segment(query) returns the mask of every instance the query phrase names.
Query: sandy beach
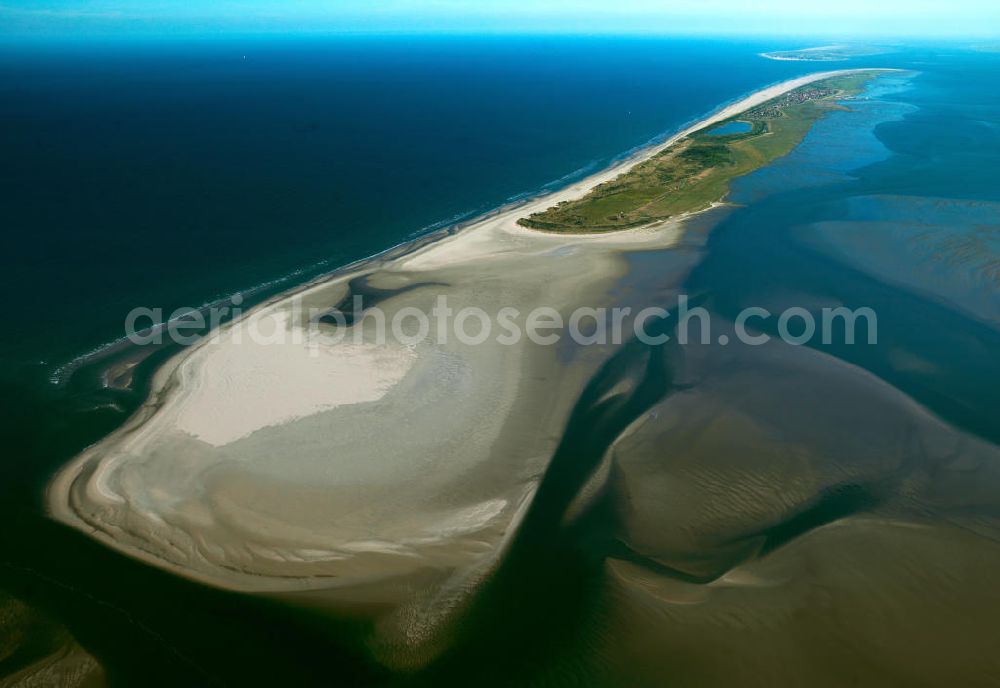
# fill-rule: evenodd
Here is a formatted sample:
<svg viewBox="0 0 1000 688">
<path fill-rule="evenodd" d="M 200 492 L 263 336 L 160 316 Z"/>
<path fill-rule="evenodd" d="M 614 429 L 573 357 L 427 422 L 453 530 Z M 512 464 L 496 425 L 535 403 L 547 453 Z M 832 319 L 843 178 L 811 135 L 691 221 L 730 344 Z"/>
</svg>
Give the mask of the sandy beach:
<svg viewBox="0 0 1000 688">
<path fill-rule="evenodd" d="M 721 108 L 710 115 L 684 128 L 660 143 L 643 149 L 617 164 L 554 192 L 533 199 L 526 204 L 501 213 L 495 217 L 474 223 L 465 231 L 436 243 L 427 250 L 409 258 L 410 264 L 422 267 L 458 260 L 466 260 L 494 252 L 521 237 L 536 243 L 550 242 L 556 244 L 575 242 L 601 243 L 609 247 L 626 247 L 630 245 L 661 241 L 663 237 L 656 238 L 659 234 L 675 232 L 676 224 L 672 222 L 659 226 L 631 229 L 601 234 L 572 235 L 550 234 L 530 229 L 517 224 L 518 219 L 543 211 L 561 202 L 579 199 L 595 187 L 628 172 L 635 166 L 655 156 L 691 134 L 746 111 L 801 86 L 830 77 L 868 71 L 892 71 L 881 69 L 850 69 L 818 72 L 778 83 L 755 92 Z"/>
<path fill-rule="evenodd" d="M 395 609 L 383 629 L 386 636 L 417 645 L 462 605 L 500 559 L 531 501 L 579 392 L 613 348 L 541 346 L 525 339 L 508 346 L 489 340 L 475 347 L 456 341 L 385 342 L 366 330 L 360 338 L 331 345 L 317 334 L 308 309 L 327 310 L 364 289 L 386 295 L 378 303 L 388 318 L 409 308 L 429 313 L 437 296 L 445 293 L 455 311 L 470 305 L 492 312 L 510 306 L 526 311 L 543 304 L 563 314 L 582 304 L 595 307 L 615 305 L 614 287 L 626 273 L 629 252 L 669 249 L 682 238 L 686 218 L 614 233 L 587 235 L 548 234 L 518 226 L 517 219 L 582 195 L 695 132 L 812 81 L 859 70 L 819 72 L 770 86 L 747 96 L 615 166 L 558 191 L 476 221 L 454 233 L 393 258 L 377 258 L 268 302 L 174 357 L 156 373 L 149 399 L 128 423 L 65 466 L 49 486 L 48 503 L 52 516 L 123 552 L 186 577 L 233 590 L 274 593 L 322 590 L 328 604 L 380 604 Z M 413 625 L 418 607 L 437 621 Z M 256 342 L 250 331 L 274 334 L 273 341 Z"/>
</svg>

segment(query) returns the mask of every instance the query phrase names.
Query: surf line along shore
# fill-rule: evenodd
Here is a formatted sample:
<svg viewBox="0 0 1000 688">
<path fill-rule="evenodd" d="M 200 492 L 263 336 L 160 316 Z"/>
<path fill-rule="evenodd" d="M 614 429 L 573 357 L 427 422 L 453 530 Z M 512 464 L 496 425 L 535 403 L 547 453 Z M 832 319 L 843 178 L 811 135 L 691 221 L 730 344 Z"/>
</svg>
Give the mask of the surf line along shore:
<svg viewBox="0 0 1000 688">
<path fill-rule="evenodd" d="M 673 247 L 682 234 L 684 215 L 647 227 L 591 234 L 546 233 L 520 226 L 518 220 L 566 201 L 576 200 L 693 134 L 807 84 L 827 78 L 874 70 L 839 70 L 806 75 L 761 89 L 608 169 L 560 190 L 472 223 L 453 234 L 390 257 L 372 259 L 268 301 L 173 357 L 156 372 L 148 400 L 121 428 L 82 453 L 58 473 L 47 490 L 50 515 L 133 557 L 207 584 L 239 591 L 281 594 L 322 590 L 325 606 L 366 598 L 394 608 L 380 632 L 416 644 L 456 613 L 502 557 L 534 495 L 579 392 L 612 350 L 606 346 L 580 350 L 538 345 L 527 339 L 511 345 L 424 341 L 407 345 L 364 338 L 323 348 L 292 303 L 328 310 L 359 293 L 376 293 L 387 318 L 407 307 L 429 312 L 437 295 L 446 294 L 455 310 L 471 305 L 488 311 L 512 306 L 526 311 L 543 304 L 563 314 L 581 305 L 614 306 L 614 288 L 627 272 L 625 253 Z M 248 328 L 297 333 L 263 345 L 244 335 Z M 681 269 L 665 282 L 680 285 Z"/>
</svg>

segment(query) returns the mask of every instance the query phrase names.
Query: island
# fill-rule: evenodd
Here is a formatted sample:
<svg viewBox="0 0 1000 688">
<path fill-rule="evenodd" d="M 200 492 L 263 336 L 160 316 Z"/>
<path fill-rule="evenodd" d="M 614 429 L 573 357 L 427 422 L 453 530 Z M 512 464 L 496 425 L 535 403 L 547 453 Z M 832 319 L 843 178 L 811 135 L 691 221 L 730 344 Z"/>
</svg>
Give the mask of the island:
<svg viewBox="0 0 1000 688">
<path fill-rule="evenodd" d="M 866 57 L 884 54 L 890 52 L 890 49 L 876 46 L 840 44 L 835 44 L 794 50 L 774 51 L 759 54 L 763 57 L 774 60 L 785 61 L 811 61 L 819 62 L 842 61 L 858 57 Z"/>
<path fill-rule="evenodd" d="M 802 140 L 811 125 L 827 111 L 840 107 L 838 101 L 860 92 L 874 74 L 861 72 L 825 78 L 791 90 L 732 117 L 702 128 L 676 141 L 616 179 L 598 185 L 584 197 L 575 201 L 563 201 L 552 207 L 519 220 L 521 226 L 553 232 L 600 232 L 639 227 L 703 209 L 722 199 L 728 191 L 730 181 L 761 167 L 788 153 Z M 734 122 L 743 122 L 749 125 L 747 133 L 720 133 L 721 129 Z"/>
</svg>

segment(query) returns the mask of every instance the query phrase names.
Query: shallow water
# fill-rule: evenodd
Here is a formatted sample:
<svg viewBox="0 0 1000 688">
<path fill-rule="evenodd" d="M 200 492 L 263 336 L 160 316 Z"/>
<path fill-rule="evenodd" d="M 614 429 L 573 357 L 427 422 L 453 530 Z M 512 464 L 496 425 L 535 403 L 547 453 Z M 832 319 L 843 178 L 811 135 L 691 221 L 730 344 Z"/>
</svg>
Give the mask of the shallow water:
<svg viewBox="0 0 1000 688">
<path fill-rule="evenodd" d="M 736 121 L 732 121 L 711 130 L 710 130 L 709 134 L 715 136 L 749 133 L 753 127 L 748 122 Z"/>
<path fill-rule="evenodd" d="M 806 66 L 760 59 L 752 46 L 717 41 L 551 38 L 346 37 L 340 39 L 179 41 L 32 48 L 0 47 L 1 197 L 6 210 L 0 307 L 24 312 L 0 341 L 4 366 L 44 362 L 53 366 L 120 336 L 126 313 L 137 305 L 175 309 L 246 291 L 256 299 L 407 240 L 429 228 L 459 221 L 551 184 L 561 185 L 604 167 L 612 159 L 758 86 L 812 71 Z M 703 82 L 696 65 L 716 74 Z"/>
<path fill-rule="evenodd" d="M 622 349 L 583 396 L 563 440 L 548 476 L 555 494 L 577 491 L 605 458 L 607 476 L 592 509 L 559 530 L 550 524 L 565 516 L 565 498 L 537 504 L 536 515 L 550 512 L 548 528 L 534 524 L 483 601 L 482 624 L 508 629 L 514 621 L 504 607 L 527 596 L 516 623 L 543 629 L 513 645 L 538 663 L 537 673 L 501 663 L 499 648 L 511 645 L 494 629 L 474 658 L 512 682 L 629 684 L 841 685 L 845 680 L 873 686 L 917 677 L 933 685 L 955 680 L 993 684 L 1000 666 L 974 652 L 1000 602 L 989 581 L 1000 560 L 997 433 L 1000 333 L 997 328 L 996 238 L 1000 224 L 989 193 L 949 199 L 920 178 L 927 164 L 962 160 L 952 173 L 983 175 L 1000 159 L 1000 149 L 986 127 L 946 155 L 900 147 L 909 126 L 922 129 L 938 107 L 954 108 L 964 100 L 988 121 L 1000 121 L 996 96 L 926 67 L 924 73 L 883 79 L 860 101 L 820 122 L 796 152 L 735 184 L 732 200 L 744 205 L 724 214 L 708 236 L 704 257 L 681 287 L 714 314 L 712 344 Z M 878 342 L 797 347 L 776 341 L 762 347 L 715 343 L 741 308 L 752 305 L 769 309 L 871 306 L 878 315 Z M 628 381 L 616 407 L 587 408 L 603 387 Z M 658 265 L 655 255 L 637 257 L 631 278 L 642 284 Z M 477 671 L 458 651 L 452 658 L 457 674 Z M 913 247 L 915 230 L 935 237 Z M 601 419 L 600 414 L 626 413 L 627 420 Z"/>
</svg>

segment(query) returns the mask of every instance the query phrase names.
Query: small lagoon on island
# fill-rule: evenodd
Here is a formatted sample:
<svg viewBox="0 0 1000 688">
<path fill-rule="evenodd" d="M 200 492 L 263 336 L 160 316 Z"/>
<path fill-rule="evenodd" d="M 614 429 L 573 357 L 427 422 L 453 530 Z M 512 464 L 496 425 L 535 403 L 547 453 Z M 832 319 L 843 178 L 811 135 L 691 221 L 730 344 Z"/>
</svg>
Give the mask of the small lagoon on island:
<svg viewBox="0 0 1000 688">
<path fill-rule="evenodd" d="M 749 133 L 752 129 L 752 125 L 748 122 L 737 120 L 733 120 L 706 132 L 710 135 L 715 136 L 721 136 L 743 134 Z"/>
</svg>

